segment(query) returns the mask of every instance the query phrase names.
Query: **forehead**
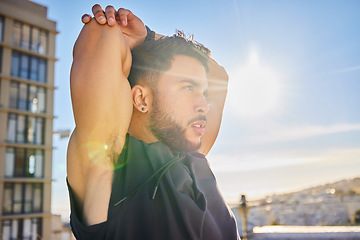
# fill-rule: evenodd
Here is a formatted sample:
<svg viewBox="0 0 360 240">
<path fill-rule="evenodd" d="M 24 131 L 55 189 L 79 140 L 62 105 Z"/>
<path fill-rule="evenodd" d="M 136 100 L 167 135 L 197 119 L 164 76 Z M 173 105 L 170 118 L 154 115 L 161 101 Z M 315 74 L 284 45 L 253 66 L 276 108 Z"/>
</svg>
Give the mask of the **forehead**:
<svg viewBox="0 0 360 240">
<path fill-rule="evenodd" d="M 163 73 L 159 80 L 160 85 L 174 84 L 188 80 L 195 81 L 199 85 L 207 87 L 207 80 L 205 67 L 203 65 L 198 59 L 189 56 L 183 55 L 175 55 L 172 61 L 171 68 Z"/>
</svg>

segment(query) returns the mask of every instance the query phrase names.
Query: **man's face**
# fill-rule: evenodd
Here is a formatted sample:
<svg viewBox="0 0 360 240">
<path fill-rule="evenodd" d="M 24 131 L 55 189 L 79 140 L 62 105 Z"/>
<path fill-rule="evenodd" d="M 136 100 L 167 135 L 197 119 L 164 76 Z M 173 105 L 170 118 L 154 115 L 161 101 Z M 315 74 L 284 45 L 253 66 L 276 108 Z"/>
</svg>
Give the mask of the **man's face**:
<svg viewBox="0 0 360 240">
<path fill-rule="evenodd" d="M 206 120 L 205 115 L 209 109 L 205 96 L 208 88 L 205 69 L 200 61 L 194 58 L 183 55 L 175 55 L 173 60 L 171 69 L 162 74 L 157 84 L 156 91 L 154 91 L 153 105 L 150 115 L 150 128 L 155 137 L 162 142 L 166 144 L 171 148 L 188 152 L 193 152 L 199 149 L 201 145 L 201 137 L 205 131 Z"/>
</svg>

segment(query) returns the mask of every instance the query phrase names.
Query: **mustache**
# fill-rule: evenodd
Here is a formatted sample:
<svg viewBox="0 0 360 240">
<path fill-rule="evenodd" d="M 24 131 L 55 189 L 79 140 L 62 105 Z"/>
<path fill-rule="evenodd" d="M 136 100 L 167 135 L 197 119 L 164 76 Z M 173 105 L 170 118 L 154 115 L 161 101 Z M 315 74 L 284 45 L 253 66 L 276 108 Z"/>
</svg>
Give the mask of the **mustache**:
<svg viewBox="0 0 360 240">
<path fill-rule="evenodd" d="M 207 120 L 205 116 L 201 115 L 201 116 L 196 117 L 192 119 L 188 122 L 188 126 L 189 125 L 194 122 L 198 121 L 202 121 L 202 120 L 207 122 Z"/>
</svg>

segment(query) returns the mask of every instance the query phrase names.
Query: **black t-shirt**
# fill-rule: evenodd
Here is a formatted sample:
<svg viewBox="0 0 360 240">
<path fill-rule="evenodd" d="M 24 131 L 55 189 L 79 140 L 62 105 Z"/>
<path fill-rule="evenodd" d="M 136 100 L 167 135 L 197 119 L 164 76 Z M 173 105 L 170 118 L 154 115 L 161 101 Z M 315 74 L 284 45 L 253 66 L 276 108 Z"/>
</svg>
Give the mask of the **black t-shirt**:
<svg viewBox="0 0 360 240">
<path fill-rule="evenodd" d="M 185 153 L 171 151 L 167 146 L 160 142 L 148 144 L 127 135 L 126 142 L 115 167 L 107 221 L 98 224 L 87 226 L 82 223 L 79 209 L 77 209 L 71 188 L 68 183 L 71 206 L 70 223 L 74 234 L 77 239 L 148 239 L 161 240 L 180 239 L 229 240 L 238 239 L 237 229 L 235 219 L 220 194 L 213 174 L 204 155 L 197 153 Z"/>
</svg>

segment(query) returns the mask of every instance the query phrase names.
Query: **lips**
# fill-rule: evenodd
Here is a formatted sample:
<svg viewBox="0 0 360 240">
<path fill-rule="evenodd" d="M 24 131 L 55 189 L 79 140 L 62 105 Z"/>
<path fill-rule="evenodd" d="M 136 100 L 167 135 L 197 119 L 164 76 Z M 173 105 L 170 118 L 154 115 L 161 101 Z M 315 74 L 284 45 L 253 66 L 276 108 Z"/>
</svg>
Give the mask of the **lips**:
<svg viewBox="0 0 360 240">
<path fill-rule="evenodd" d="M 201 135 L 205 132 L 206 121 L 202 120 L 201 121 L 197 121 L 192 123 L 191 126 L 193 130 L 197 133 Z"/>
</svg>

